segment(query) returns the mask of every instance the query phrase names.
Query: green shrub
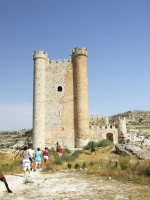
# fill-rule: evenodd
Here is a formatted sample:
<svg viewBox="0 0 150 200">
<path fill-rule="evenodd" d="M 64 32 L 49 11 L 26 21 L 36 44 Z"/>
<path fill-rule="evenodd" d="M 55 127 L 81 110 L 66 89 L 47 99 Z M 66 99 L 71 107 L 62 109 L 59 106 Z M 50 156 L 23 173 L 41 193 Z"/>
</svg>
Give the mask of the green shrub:
<svg viewBox="0 0 150 200">
<path fill-rule="evenodd" d="M 63 150 L 64 153 L 71 154 L 71 151 L 67 148 L 65 147 Z"/>
<path fill-rule="evenodd" d="M 54 162 L 52 163 L 58 165 L 62 165 L 63 162 L 66 162 L 73 161 L 78 158 L 79 154 L 80 154 L 83 152 L 79 150 L 76 151 L 72 154 L 70 155 L 65 155 L 60 158 L 58 158 L 56 151 L 52 151 L 51 154 L 53 153 L 53 155 L 55 158 Z"/>
<path fill-rule="evenodd" d="M 129 161 L 129 158 L 127 157 L 121 157 L 119 158 L 119 162 L 121 169 L 122 170 L 127 170 Z"/>
<path fill-rule="evenodd" d="M 68 165 L 68 169 L 71 169 L 72 165 L 73 164 L 68 163 L 67 167 Z"/>
<path fill-rule="evenodd" d="M 91 160 L 90 165 L 91 166 L 95 165 L 94 164 Z"/>
<path fill-rule="evenodd" d="M 96 143 L 92 141 L 90 141 L 90 143 L 89 141 L 87 145 L 82 148 L 85 150 L 90 150 L 92 146 L 92 142 L 93 143 L 95 147 L 96 145 Z"/>
<path fill-rule="evenodd" d="M 9 172 L 11 170 L 11 166 L 10 165 L 6 163 L 7 164 L 2 164 L 0 168 L 0 171 L 7 172 Z"/>
<path fill-rule="evenodd" d="M 118 167 L 118 162 L 116 160 L 113 167 L 116 168 Z"/>
<path fill-rule="evenodd" d="M 65 155 L 67 156 L 63 156 L 61 159 L 61 160 L 66 162 L 70 161 L 74 161 L 75 159 L 76 158 L 70 155 Z"/>
<path fill-rule="evenodd" d="M 52 148 L 48 150 L 50 156 L 53 155 L 56 159 L 58 156 L 58 155 L 55 148 L 53 146 Z"/>
<path fill-rule="evenodd" d="M 87 151 L 85 151 L 84 154 L 89 155 L 91 155 L 91 152 Z"/>
<path fill-rule="evenodd" d="M 77 162 L 74 167 L 75 169 L 79 169 L 80 167 L 80 166 Z"/>
<path fill-rule="evenodd" d="M 113 142 L 112 142 L 108 140 L 104 139 L 96 143 L 96 146 L 99 147 L 104 147 L 113 145 Z"/>
<path fill-rule="evenodd" d="M 81 155 L 82 151 L 78 150 L 76 151 L 70 155 L 63 156 L 61 159 L 66 162 L 71 161 L 73 161 L 77 159 L 80 153 Z"/>
<path fill-rule="evenodd" d="M 12 172 L 14 170 L 15 170 L 20 167 L 20 161 L 16 161 L 10 164 L 7 163 L 3 164 L 0 165 L 0 171 L 1 173 L 5 173 Z"/>
<path fill-rule="evenodd" d="M 23 183 L 26 184 L 31 183 L 35 183 L 30 179 L 26 178 Z"/>
<path fill-rule="evenodd" d="M 113 142 L 112 142 L 108 140 L 104 139 L 100 141 L 96 143 L 97 142 L 90 141 L 87 145 L 82 148 L 85 150 L 91 150 L 92 144 L 93 143 L 95 147 L 104 147 L 113 145 Z"/>
<path fill-rule="evenodd" d="M 56 151 L 55 147 L 53 147 L 47 151 L 49 151 L 49 153 L 57 152 Z"/>
<path fill-rule="evenodd" d="M 56 165 L 62 165 L 63 164 L 63 160 L 60 158 L 56 159 L 55 159 L 53 163 Z"/>
<path fill-rule="evenodd" d="M 145 168 L 144 173 L 146 176 L 150 176 L 150 164 L 149 166 Z"/>
<path fill-rule="evenodd" d="M 76 151 L 70 155 L 76 159 L 77 157 L 78 159 L 79 154 L 83 153 L 82 152 L 83 151 L 79 150 Z"/>
<path fill-rule="evenodd" d="M 83 170 L 85 167 L 86 169 L 86 162 L 84 161 L 82 165 Z"/>
</svg>

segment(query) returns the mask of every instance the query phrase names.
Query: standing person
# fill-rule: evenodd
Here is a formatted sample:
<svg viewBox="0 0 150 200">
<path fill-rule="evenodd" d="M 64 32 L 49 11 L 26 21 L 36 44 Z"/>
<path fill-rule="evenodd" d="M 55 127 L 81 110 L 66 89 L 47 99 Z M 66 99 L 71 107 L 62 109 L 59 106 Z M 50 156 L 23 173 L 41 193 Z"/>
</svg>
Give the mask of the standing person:
<svg viewBox="0 0 150 200">
<path fill-rule="evenodd" d="M 33 157 L 34 159 L 34 150 L 32 149 L 28 149 L 28 151 L 30 155 L 29 159 L 31 163 L 31 172 L 32 170 L 34 166 L 33 167 L 34 163 L 33 161 L 34 161 Z"/>
<path fill-rule="evenodd" d="M 26 171 L 28 170 L 30 176 L 30 161 L 29 157 L 31 157 L 31 156 L 28 150 L 27 151 L 27 146 L 25 146 L 23 150 L 22 157 L 23 155 L 23 160 L 22 161 L 24 173 L 24 177 L 26 177 Z"/>
<path fill-rule="evenodd" d="M 58 153 L 58 148 L 59 144 L 57 140 L 56 146 L 56 150 Z"/>
<path fill-rule="evenodd" d="M 41 167 L 41 163 L 42 157 L 41 153 L 42 154 L 39 147 L 38 149 L 37 147 L 37 151 L 35 153 L 35 166 L 34 170 L 35 172 L 37 168 L 40 169 Z"/>
<path fill-rule="evenodd" d="M 43 152 L 43 156 L 45 164 L 46 166 L 47 163 L 49 154 L 48 149 L 46 146 L 45 149 Z"/>
<path fill-rule="evenodd" d="M 96 152 L 94 142 L 92 142 L 91 150 L 92 154 L 94 151 L 96 156 Z"/>
<path fill-rule="evenodd" d="M 62 149 L 60 145 L 59 145 L 57 149 L 57 153 L 60 158 L 62 155 Z"/>
</svg>

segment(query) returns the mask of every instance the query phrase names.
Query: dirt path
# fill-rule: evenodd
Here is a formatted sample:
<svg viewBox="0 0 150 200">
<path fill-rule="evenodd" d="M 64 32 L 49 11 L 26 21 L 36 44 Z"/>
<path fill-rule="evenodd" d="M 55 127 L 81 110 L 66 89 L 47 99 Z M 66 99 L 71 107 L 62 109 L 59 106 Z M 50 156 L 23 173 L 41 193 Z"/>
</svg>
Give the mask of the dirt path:
<svg viewBox="0 0 150 200">
<path fill-rule="evenodd" d="M 122 182 L 110 179 L 110 178 L 107 179 L 102 177 L 98 177 L 93 175 L 87 175 L 83 173 L 79 173 L 70 171 L 65 171 L 61 172 L 45 174 L 39 172 L 32 172 L 32 176 L 27 179 L 31 181 L 31 183 L 24 184 L 25 179 L 22 174 L 11 175 L 7 175 L 6 177 L 9 184 L 10 188 L 14 193 L 7 193 L 4 183 L 0 182 L 0 200 L 11 200 L 13 199 L 18 200 L 30 200 L 34 199 L 43 200 L 52 200 L 56 199 L 61 200 L 96 200 L 100 199 L 107 200 L 150 200 L 150 188 L 147 186 L 142 186 L 128 182 Z"/>
</svg>

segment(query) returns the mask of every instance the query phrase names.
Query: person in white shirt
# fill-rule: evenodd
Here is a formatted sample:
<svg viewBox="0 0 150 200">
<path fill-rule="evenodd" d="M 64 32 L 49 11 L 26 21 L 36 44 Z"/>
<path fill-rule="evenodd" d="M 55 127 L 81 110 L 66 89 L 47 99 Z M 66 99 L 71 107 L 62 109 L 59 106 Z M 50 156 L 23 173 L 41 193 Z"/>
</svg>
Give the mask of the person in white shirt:
<svg viewBox="0 0 150 200">
<path fill-rule="evenodd" d="M 34 165 L 33 161 L 34 161 L 33 157 L 34 159 L 34 150 L 32 149 L 28 149 L 28 151 L 30 155 L 29 160 L 30 158 L 31 166 L 31 172 L 34 167 L 33 165 Z"/>
</svg>

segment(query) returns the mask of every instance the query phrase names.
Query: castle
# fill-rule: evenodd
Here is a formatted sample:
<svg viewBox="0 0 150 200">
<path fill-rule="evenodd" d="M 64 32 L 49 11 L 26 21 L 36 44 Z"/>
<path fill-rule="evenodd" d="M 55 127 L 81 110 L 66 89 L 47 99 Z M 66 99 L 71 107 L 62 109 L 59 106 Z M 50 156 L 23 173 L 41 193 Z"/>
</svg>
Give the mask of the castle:
<svg viewBox="0 0 150 200">
<path fill-rule="evenodd" d="M 108 139 L 114 142 L 114 144 L 118 142 L 118 134 L 121 130 L 126 135 L 126 128 L 125 119 L 120 119 L 118 123 L 118 127 L 109 124 L 108 117 L 97 119 L 96 120 L 100 120 L 104 123 L 97 126 L 89 124 L 88 101 L 88 91 L 87 68 L 87 59 L 88 53 L 86 48 L 76 48 L 72 50 L 71 60 L 60 60 L 56 61 L 52 60 L 49 60 L 47 52 L 41 51 L 35 51 L 33 55 L 34 65 L 34 82 L 33 105 L 33 148 L 35 149 L 39 146 L 42 150 L 46 146 L 51 147 L 55 145 L 58 140 L 59 145 L 60 144 L 69 148 L 78 148 L 82 147 L 92 140 L 94 141 L 98 141 L 102 139 Z M 91 118 L 91 120 L 95 120 L 94 118 Z"/>
</svg>

